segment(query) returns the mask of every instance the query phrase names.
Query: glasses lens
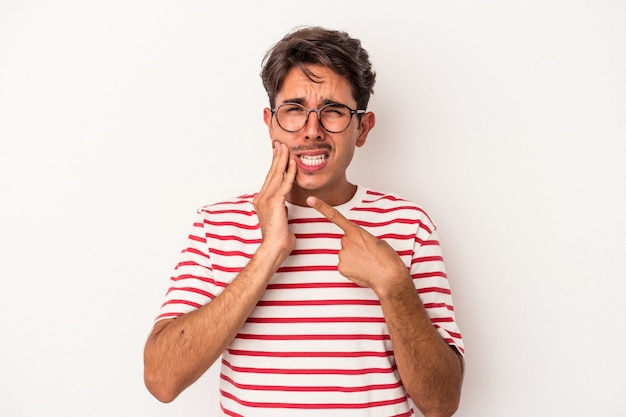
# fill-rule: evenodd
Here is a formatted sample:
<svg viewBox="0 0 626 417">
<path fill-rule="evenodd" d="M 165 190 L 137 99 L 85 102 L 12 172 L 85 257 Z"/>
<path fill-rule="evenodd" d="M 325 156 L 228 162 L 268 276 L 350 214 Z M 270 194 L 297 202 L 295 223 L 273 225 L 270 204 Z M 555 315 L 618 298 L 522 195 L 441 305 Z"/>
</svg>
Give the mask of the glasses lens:
<svg viewBox="0 0 626 417">
<path fill-rule="evenodd" d="M 287 131 L 294 132 L 300 130 L 305 125 L 307 117 L 307 111 L 303 106 L 296 104 L 288 103 L 280 106 L 277 110 L 276 115 L 279 126 Z"/>
<path fill-rule="evenodd" d="M 340 104 L 329 104 L 319 109 L 320 122 L 323 128 L 329 132 L 334 133 L 339 133 L 345 130 L 349 126 L 351 119 L 351 113 L 349 108 Z M 280 106 L 276 112 L 276 116 L 278 123 L 282 129 L 291 132 L 295 132 L 303 128 L 307 121 L 307 116 L 309 112 L 306 108 L 298 104 L 292 103 L 287 103 Z M 316 110 L 309 110 L 314 112 Z"/>
<path fill-rule="evenodd" d="M 336 133 L 341 132 L 347 128 L 350 122 L 351 116 L 350 110 L 346 106 L 337 104 L 329 104 L 320 109 L 321 122 L 324 128 L 330 132 Z"/>
</svg>

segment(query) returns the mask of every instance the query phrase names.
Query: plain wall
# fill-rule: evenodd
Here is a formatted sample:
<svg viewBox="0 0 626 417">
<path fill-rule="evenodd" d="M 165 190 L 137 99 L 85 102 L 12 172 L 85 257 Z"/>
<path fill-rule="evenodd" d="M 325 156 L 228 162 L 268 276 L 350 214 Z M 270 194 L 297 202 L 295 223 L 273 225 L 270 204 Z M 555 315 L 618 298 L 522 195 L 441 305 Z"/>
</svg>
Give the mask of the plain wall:
<svg viewBox="0 0 626 417">
<path fill-rule="evenodd" d="M 421 202 L 438 224 L 459 322 L 465 339 L 467 368 L 459 417 L 626 416 L 625 306 L 626 194 L 626 3 L 619 1 L 529 1 L 301 2 L 119 1 L 56 1 L 0 0 L 0 272 L 3 280 L 0 308 L 0 416 L 146 416 L 215 415 L 218 382 L 215 367 L 171 404 L 159 404 L 143 387 L 142 349 L 198 206 L 259 189 L 269 164 L 271 147 L 261 113 L 267 102 L 258 74 L 264 52 L 293 26 L 310 23 L 345 30 L 364 41 L 379 77 L 369 109 L 376 112 L 378 124 L 350 167 L 350 180 Z"/>
</svg>

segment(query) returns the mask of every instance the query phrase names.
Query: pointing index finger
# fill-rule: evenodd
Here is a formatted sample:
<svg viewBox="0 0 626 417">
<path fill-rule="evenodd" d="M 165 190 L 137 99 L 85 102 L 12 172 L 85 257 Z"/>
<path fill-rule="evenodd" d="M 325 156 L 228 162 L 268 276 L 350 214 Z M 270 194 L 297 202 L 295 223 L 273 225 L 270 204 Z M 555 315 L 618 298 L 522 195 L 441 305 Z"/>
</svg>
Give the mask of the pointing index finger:
<svg viewBox="0 0 626 417">
<path fill-rule="evenodd" d="M 312 196 L 309 196 L 306 201 L 308 205 L 315 209 L 319 212 L 330 221 L 339 227 L 345 232 L 347 232 L 356 225 L 344 216 L 336 209 L 320 199 Z"/>
</svg>

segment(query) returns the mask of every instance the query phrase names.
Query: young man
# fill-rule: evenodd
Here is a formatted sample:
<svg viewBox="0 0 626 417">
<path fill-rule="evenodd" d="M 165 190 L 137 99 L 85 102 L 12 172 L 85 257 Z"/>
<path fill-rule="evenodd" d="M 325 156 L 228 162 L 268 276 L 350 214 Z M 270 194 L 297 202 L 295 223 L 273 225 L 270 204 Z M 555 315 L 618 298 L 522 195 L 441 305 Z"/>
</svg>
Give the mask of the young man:
<svg viewBox="0 0 626 417">
<path fill-rule="evenodd" d="M 348 182 L 346 172 L 356 148 L 364 145 L 376 117 L 366 109 L 376 79 L 368 55 L 359 42 L 343 32 L 314 27 L 290 32 L 267 53 L 261 75 L 272 106 L 263 111 L 273 147 L 273 161 L 260 192 L 200 208 L 198 216 L 145 349 L 145 382 L 152 395 L 167 403 L 195 381 L 222 355 L 220 416 L 413 416 L 411 399 L 425 416 L 452 416 L 459 403 L 463 370 L 463 342 L 454 318 L 452 301 L 434 223 L 418 205 L 391 194 L 380 193 Z"/>
</svg>

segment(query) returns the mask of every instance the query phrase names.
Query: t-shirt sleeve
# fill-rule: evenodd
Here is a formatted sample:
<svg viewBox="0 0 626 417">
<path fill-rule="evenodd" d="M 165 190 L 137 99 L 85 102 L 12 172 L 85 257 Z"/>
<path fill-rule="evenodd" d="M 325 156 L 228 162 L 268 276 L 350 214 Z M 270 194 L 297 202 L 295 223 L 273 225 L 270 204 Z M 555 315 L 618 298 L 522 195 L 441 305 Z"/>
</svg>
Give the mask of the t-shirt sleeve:
<svg viewBox="0 0 626 417">
<path fill-rule="evenodd" d="M 433 227 L 420 227 L 416 235 L 413 258 L 411 263 L 410 272 L 415 286 L 434 327 L 440 335 L 449 345 L 454 346 L 462 355 L 464 351 L 464 345 L 460 330 L 456 322 L 452 297 L 441 248 L 439 243 L 437 230 Z"/>
<path fill-rule="evenodd" d="M 181 251 L 178 262 L 170 279 L 170 285 L 155 321 L 171 318 L 175 318 L 195 310 L 208 303 L 215 297 L 215 283 L 213 279 L 213 271 L 210 253 L 207 243 L 205 228 L 205 214 L 202 209 L 199 209 L 185 244 L 185 248 Z"/>
</svg>

